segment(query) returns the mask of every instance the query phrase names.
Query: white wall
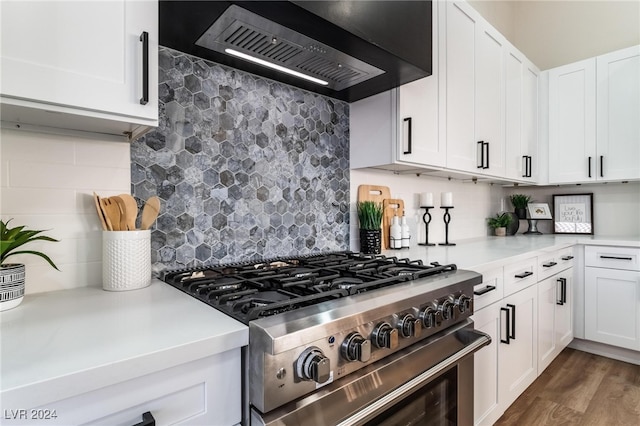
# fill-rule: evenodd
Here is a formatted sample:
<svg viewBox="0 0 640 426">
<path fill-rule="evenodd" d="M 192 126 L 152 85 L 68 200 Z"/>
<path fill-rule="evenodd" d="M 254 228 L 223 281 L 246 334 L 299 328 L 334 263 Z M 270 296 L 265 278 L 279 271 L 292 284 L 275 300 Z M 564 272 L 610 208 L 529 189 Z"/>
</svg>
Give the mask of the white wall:
<svg viewBox="0 0 640 426">
<path fill-rule="evenodd" d="M 600 1 L 587 0 L 581 1 L 547 0 L 543 1 L 513 0 L 505 1 L 483 0 L 471 0 L 470 4 L 511 41 L 520 50 L 542 70 L 548 69 L 635 45 L 640 44 L 640 1 L 634 0 L 616 1 L 612 0 Z"/>
<path fill-rule="evenodd" d="M 512 211 L 512 207 L 507 197 L 514 193 L 530 194 L 535 202 L 548 203 L 553 210 L 553 195 L 587 193 L 593 193 L 593 207 L 594 231 L 596 235 L 613 237 L 640 238 L 640 182 L 630 182 L 625 184 L 621 183 L 590 184 L 543 187 L 531 187 L 509 188 L 504 191 L 504 197 L 506 209 Z M 553 233 L 552 221 L 538 221 L 538 229 L 544 233 Z M 520 233 L 526 230 L 526 226 L 521 225 Z"/>
<path fill-rule="evenodd" d="M 449 242 L 455 242 L 465 239 L 483 237 L 490 234 L 485 220 L 498 211 L 503 194 L 502 188 L 484 183 L 476 183 L 422 176 L 418 177 L 413 174 L 400 175 L 387 171 L 368 169 L 360 169 L 350 171 L 350 207 L 351 211 L 350 234 L 350 246 L 352 250 L 359 250 L 359 236 L 356 206 L 358 186 L 364 184 L 389 186 L 392 198 L 402 199 L 405 204 L 405 212 L 412 231 L 411 246 L 415 245 L 419 242 L 424 242 L 424 226 L 422 220 L 424 210 L 419 208 L 419 194 L 423 192 L 433 192 L 435 208 L 430 211 L 432 218 L 429 228 L 429 243 L 445 242 L 444 210 L 440 208 L 440 192 L 453 192 L 454 209 L 450 211 L 451 221 L 449 228 Z"/>
<path fill-rule="evenodd" d="M 27 264 L 26 293 L 32 293 L 86 286 L 101 286 L 101 230 L 92 196 L 93 192 L 107 196 L 130 192 L 130 163 L 129 144 L 65 136 L 55 136 L 14 130 L 2 129 L 0 133 L 0 216 L 4 221 L 12 217 L 11 226 L 24 225 L 31 229 L 46 229 L 46 235 L 59 239 L 59 243 L 35 242 L 27 248 L 45 252 L 59 266 L 60 272 L 53 269 L 42 258 L 32 255 L 20 255 L 9 258 L 8 262 L 18 262 Z"/>
</svg>

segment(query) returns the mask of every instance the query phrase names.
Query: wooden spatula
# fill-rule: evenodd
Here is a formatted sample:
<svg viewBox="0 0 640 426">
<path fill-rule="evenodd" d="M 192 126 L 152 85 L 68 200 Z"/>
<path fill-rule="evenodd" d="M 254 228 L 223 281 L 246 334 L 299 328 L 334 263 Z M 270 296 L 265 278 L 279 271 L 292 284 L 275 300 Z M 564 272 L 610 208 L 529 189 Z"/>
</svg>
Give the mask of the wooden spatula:
<svg viewBox="0 0 640 426">
<path fill-rule="evenodd" d="M 120 209 L 116 203 L 116 202 L 108 198 L 101 198 L 101 202 L 105 213 L 105 219 L 109 230 L 117 231 L 121 230 L 120 227 L 120 215 L 121 217 Z"/>
<path fill-rule="evenodd" d="M 160 208 L 160 202 L 159 197 L 153 196 L 148 199 L 143 208 L 142 214 L 141 225 L 140 229 L 145 230 L 150 228 L 158 216 Z"/>
<path fill-rule="evenodd" d="M 94 192 L 93 191 L 93 196 L 98 216 L 103 230 L 109 230 L 105 218 L 104 213 L 101 206 L 100 197 Z"/>
<path fill-rule="evenodd" d="M 118 196 L 123 203 L 124 207 L 121 207 L 123 211 L 126 211 L 125 218 L 124 217 L 125 227 L 123 230 L 136 230 L 136 221 L 138 213 L 138 207 L 134 197 L 129 194 L 121 194 Z M 123 219 L 121 219 L 122 224 Z"/>
</svg>

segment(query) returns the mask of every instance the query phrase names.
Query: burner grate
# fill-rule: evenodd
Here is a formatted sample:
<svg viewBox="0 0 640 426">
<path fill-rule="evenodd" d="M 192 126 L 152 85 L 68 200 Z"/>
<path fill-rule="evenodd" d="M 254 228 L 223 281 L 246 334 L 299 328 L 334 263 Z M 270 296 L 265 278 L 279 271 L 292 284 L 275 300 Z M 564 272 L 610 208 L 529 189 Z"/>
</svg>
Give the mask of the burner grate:
<svg viewBox="0 0 640 426">
<path fill-rule="evenodd" d="M 367 292 L 386 287 L 456 270 L 456 265 L 441 265 L 436 262 L 426 265 L 421 261 L 414 261 L 402 258 L 346 252 L 330 252 L 290 258 L 281 258 L 252 262 L 168 271 L 162 276 L 164 281 L 246 323 L 255 319 L 297 309 L 326 301 Z"/>
</svg>

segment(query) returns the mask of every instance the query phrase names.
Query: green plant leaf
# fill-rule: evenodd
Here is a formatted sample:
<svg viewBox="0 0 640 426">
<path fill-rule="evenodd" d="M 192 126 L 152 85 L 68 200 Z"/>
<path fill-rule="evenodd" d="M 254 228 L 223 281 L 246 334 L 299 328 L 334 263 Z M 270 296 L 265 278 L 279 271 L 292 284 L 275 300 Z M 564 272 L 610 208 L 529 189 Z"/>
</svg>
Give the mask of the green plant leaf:
<svg viewBox="0 0 640 426">
<path fill-rule="evenodd" d="M 25 250 L 21 251 L 19 251 L 13 252 L 5 257 L 8 257 L 20 254 L 31 254 L 39 256 L 46 260 L 54 269 L 59 270 L 58 268 L 48 256 L 43 253 L 35 251 Z"/>
<path fill-rule="evenodd" d="M 4 263 L 7 258 L 16 254 L 31 254 L 39 256 L 45 259 L 54 269 L 59 270 L 50 258 L 43 253 L 37 251 L 27 250 L 15 251 L 23 245 L 39 240 L 41 241 L 58 242 L 56 239 L 42 234 L 45 230 L 33 230 L 25 229 L 25 225 L 12 228 L 7 227 L 9 223 L 12 219 L 5 221 L 0 220 L 0 263 Z"/>
</svg>

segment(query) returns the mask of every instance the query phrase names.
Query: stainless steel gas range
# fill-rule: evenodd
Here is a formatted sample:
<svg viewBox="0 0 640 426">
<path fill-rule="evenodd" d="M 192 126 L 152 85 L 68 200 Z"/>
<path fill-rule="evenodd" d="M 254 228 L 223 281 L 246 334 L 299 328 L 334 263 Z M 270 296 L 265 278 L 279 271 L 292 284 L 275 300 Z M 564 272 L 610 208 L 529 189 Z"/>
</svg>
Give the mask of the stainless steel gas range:
<svg viewBox="0 0 640 426">
<path fill-rule="evenodd" d="M 249 326 L 249 347 L 243 352 L 244 378 L 244 423 L 273 425 L 446 424 L 471 425 L 473 421 L 473 353 L 491 342 L 488 336 L 475 330 L 470 317 L 473 313 L 473 286 L 481 282 L 481 275 L 470 271 L 458 270 L 455 265 L 424 264 L 420 261 L 346 252 L 331 253 L 251 263 L 166 272 L 163 280 L 244 323 Z"/>
</svg>

